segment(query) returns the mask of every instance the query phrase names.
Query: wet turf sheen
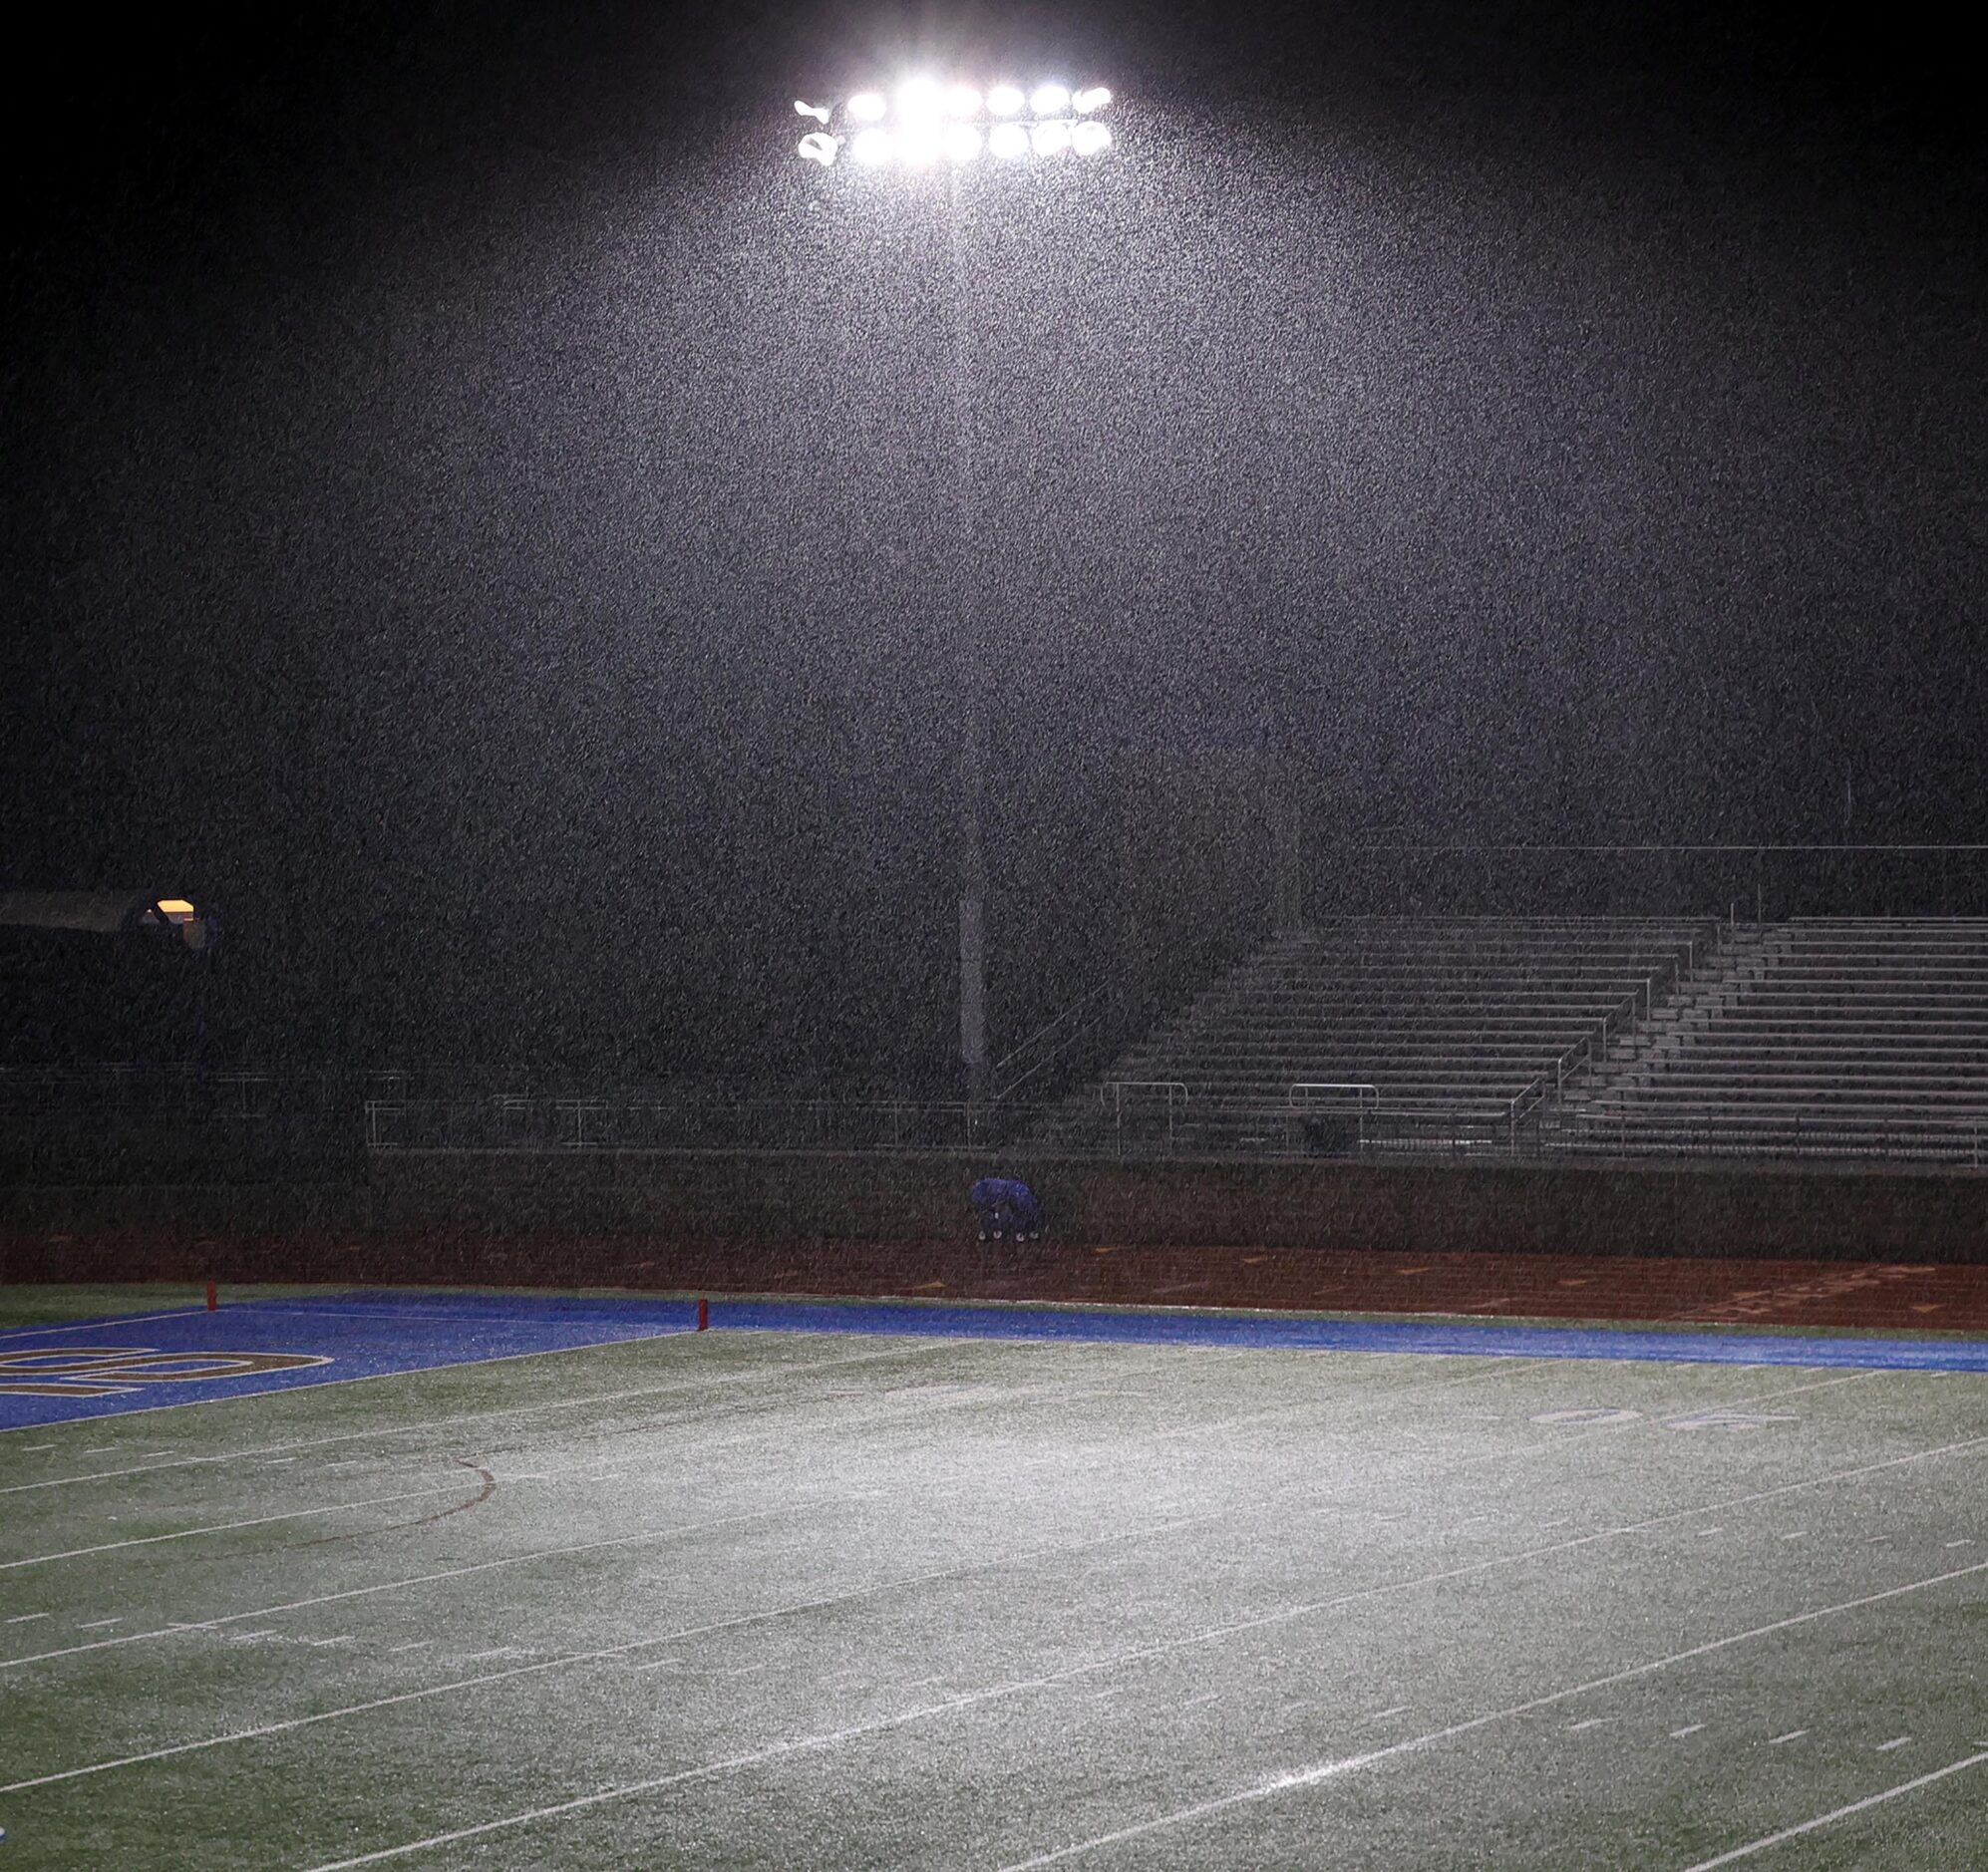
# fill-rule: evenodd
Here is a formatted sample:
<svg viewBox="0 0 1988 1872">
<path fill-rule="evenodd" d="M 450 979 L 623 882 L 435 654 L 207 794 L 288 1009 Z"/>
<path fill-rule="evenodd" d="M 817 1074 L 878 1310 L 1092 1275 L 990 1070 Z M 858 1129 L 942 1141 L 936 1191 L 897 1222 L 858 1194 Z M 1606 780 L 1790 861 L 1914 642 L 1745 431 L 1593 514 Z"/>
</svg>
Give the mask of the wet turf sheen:
<svg viewBox="0 0 1988 1872">
<path fill-rule="evenodd" d="M 1925 1868 L 1988 1864 L 1988 1379 L 1976 1374 L 716 1331 L 8 1432 L 0 1449 L 0 1854 L 18 1868 L 450 1867 L 1675 1867 Z"/>
</svg>

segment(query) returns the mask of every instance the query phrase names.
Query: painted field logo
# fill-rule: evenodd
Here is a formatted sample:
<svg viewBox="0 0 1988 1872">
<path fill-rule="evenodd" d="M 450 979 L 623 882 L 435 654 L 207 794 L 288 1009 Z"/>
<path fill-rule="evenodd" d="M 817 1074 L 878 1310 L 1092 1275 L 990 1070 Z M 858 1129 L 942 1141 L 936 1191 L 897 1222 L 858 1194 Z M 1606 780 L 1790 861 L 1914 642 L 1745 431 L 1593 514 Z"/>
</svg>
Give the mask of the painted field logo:
<svg viewBox="0 0 1988 1872">
<path fill-rule="evenodd" d="M 89 1398 L 128 1395 L 149 1385 L 234 1379 L 330 1364 L 328 1356 L 281 1353 L 166 1352 L 151 1347 L 70 1347 L 0 1352 L 0 1397 Z"/>
</svg>

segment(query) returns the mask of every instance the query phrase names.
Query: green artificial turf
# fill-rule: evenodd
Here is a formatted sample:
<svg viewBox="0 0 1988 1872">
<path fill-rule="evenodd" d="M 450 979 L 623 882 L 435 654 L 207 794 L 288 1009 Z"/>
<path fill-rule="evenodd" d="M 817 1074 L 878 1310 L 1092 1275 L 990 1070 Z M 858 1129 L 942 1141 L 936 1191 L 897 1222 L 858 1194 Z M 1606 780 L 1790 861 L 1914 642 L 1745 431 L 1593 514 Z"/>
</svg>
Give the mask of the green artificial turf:
<svg viewBox="0 0 1988 1872">
<path fill-rule="evenodd" d="M 1691 1868 L 1736 1852 L 1765 1868 L 1966 1868 L 1987 1861 L 1988 1744 L 1988 1380 L 1972 1375 L 710 1332 L 0 1433 L 0 1869 L 282 1867 L 1088 1867 Z M 11 1289 L 9 1321 L 57 1318 L 60 1298 Z M 189 1302 L 178 1290 L 117 1291 L 136 1308 Z"/>
</svg>

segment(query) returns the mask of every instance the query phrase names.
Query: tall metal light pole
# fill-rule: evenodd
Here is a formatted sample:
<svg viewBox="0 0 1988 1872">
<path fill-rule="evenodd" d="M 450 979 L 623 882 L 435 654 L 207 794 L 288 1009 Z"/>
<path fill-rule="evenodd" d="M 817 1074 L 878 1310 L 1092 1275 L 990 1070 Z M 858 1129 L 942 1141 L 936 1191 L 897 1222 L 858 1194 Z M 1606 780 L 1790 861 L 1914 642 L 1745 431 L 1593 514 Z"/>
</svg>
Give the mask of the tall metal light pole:
<svg viewBox="0 0 1988 1872">
<path fill-rule="evenodd" d="M 1112 131 L 1103 117 L 1113 98 L 1103 86 L 1074 90 L 1060 81 L 1043 81 L 1026 90 L 1005 80 L 987 85 L 913 77 L 891 90 L 862 90 L 835 104 L 795 103 L 797 115 L 815 124 L 798 142 L 799 156 L 829 171 L 839 167 L 904 176 L 945 171 L 960 554 L 954 647 L 962 714 L 958 755 L 958 824 L 959 1052 L 969 1111 L 969 1131 L 989 1092 L 986 1038 L 987 885 L 984 826 L 990 686 L 979 571 L 984 520 L 978 493 L 970 320 L 973 303 L 964 229 L 963 171 L 980 162 L 1023 167 L 1100 156 L 1112 148 Z"/>
</svg>

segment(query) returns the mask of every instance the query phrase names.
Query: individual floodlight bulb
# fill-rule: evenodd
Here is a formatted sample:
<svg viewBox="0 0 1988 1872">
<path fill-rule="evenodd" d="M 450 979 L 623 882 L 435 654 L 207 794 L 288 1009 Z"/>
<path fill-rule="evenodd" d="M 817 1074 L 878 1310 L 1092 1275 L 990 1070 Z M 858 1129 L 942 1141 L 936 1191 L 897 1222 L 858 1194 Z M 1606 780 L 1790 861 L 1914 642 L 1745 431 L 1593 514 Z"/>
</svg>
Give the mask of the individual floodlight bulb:
<svg viewBox="0 0 1988 1872">
<path fill-rule="evenodd" d="M 922 166 L 934 161 L 940 153 L 940 140 L 938 132 L 933 128 L 921 125 L 910 125 L 899 130 L 896 141 L 897 156 L 906 165 Z"/>
<path fill-rule="evenodd" d="M 1052 121 L 1034 125 L 1031 135 L 1032 146 L 1038 155 L 1049 156 L 1060 154 L 1071 147 L 1071 131 L 1068 125 L 1059 121 Z"/>
<path fill-rule="evenodd" d="M 1029 107 L 1033 115 L 1039 118 L 1053 118 L 1061 116 L 1070 108 L 1071 98 L 1068 89 L 1060 83 L 1051 82 L 1038 86 L 1029 98 Z"/>
<path fill-rule="evenodd" d="M 802 100 L 796 100 L 794 107 L 797 114 L 805 118 L 811 118 L 824 126 L 829 123 L 831 115 L 831 107 L 812 105 Z"/>
<path fill-rule="evenodd" d="M 1072 101 L 1073 108 L 1081 115 L 1093 115 L 1107 108 L 1112 103 L 1112 92 L 1104 87 L 1091 87 L 1076 93 Z"/>
<path fill-rule="evenodd" d="M 1095 156 L 1108 150 L 1112 144 L 1112 133 L 1107 125 L 1095 121 L 1085 121 L 1075 125 L 1071 137 L 1072 148 L 1079 156 Z"/>
<path fill-rule="evenodd" d="M 972 87 L 964 84 L 956 84 L 946 92 L 945 109 L 949 116 L 962 119 L 978 116 L 983 105 L 979 92 Z"/>
<path fill-rule="evenodd" d="M 881 95 L 871 90 L 855 94 L 848 100 L 847 107 L 850 116 L 861 122 L 872 123 L 882 118 L 887 110 L 887 103 Z"/>
<path fill-rule="evenodd" d="M 902 84 L 897 93 L 895 103 L 896 115 L 901 122 L 923 122 L 939 116 L 944 106 L 944 95 L 938 85 L 929 79 L 914 79 Z"/>
<path fill-rule="evenodd" d="M 855 160 L 868 166 L 876 166 L 889 161 L 893 153 L 892 140 L 887 132 L 877 128 L 869 128 L 858 133 L 851 142 L 850 153 Z"/>
<path fill-rule="evenodd" d="M 835 160 L 839 150 L 839 139 L 825 132 L 817 131 L 804 136 L 799 145 L 799 154 L 805 159 L 819 162 L 825 166 L 831 166 Z"/>
<path fill-rule="evenodd" d="M 986 105 L 990 114 L 998 118 L 1009 118 L 1019 115 L 1027 105 L 1024 95 L 1015 85 L 997 84 L 986 93 Z"/>
<path fill-rule="evenodd" d="M 1012 158 L 1026 156 L 1029 146 L 1028 133 L 1022 126 L 1010 123 L 999 123 L 990 130 L 987 141 L 990 154 L 999 158 Z"/>
<path fill-rule="evenodd" d="M 981 154 L 983 140 L 980 132 L 974 125 L 956 124 L 947 128 L 944 134 L 943 145 L 945 155 L 954 161 L 970 161 Z"/>
</svg>

